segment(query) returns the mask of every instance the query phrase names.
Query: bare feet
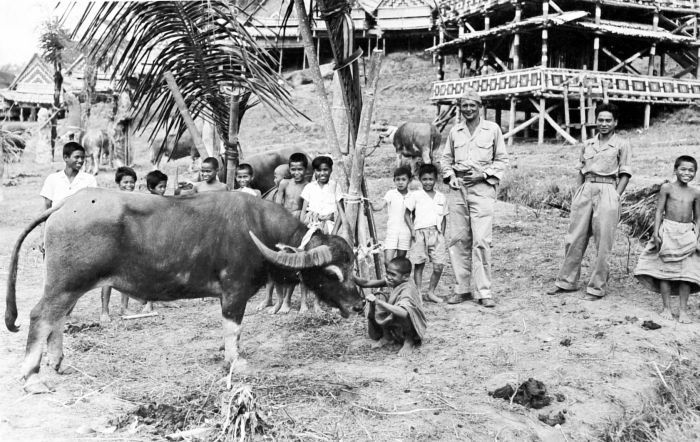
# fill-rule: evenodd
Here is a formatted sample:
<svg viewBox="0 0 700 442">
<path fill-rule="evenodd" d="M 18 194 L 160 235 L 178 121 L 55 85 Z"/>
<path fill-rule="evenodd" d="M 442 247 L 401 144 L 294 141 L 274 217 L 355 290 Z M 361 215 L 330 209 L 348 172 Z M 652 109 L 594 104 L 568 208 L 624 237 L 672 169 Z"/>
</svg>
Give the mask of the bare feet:
<svg viewBox="0 0 700 442">
<path fill-rule="evenodd" d="M 147 302 L 141 312 L 142 313 L 149 313 L 153 312 L 153 303 L 149 301 L 150 302 Z"/>
<path fill-rule="evenodd" d="M 371 346 L 372 349 L 378 349 L 383 347 L 391 343 L 391 339 L 390 341 L 388 338 L 383 337 L 378 341 L 373 343 Z"/>
<path fill-rule="evenodd" d="M 679 323 L 688 324 L 692 323 L 692 321 L 688 314 L 686 310 L 680 310 L 679 312 L 678 321 Z"/>
<path fill-rule="evenodd" d="M 659 316 L 663 319 L 668 320 L 672 320 L 674 319 L 673 316 L 671 309 L 667 307 L 665 307 L 659 314 Z"/>
<path fill-rule="evenodd" d="M 48 387 L 44 382 L 38 379 L 38 377 L 33 376 L 28 379 L 25 383 L 23 388 L 26 393 L 31 394 L 42 394 L 51 393 L 53 390 Z"/>
<path fill-rule="evenodd" d="M 409 339 L 406 339 L 401 349 L 399 350 L 398 355 L 402 357 L 410 355 L 413 353 L 416 347 L 414 341 Z"/>
<path fill-rule="evenodd" d="M 279 313 L 284 314 L 286 314 L 290 312 L 291 311 L 291 307 L 288 302 L 283 302 L 279 310 Z"/>
<path fill-rule="evenodd" d="M 315 298 L 314 303 L 314 313 L 319 315 L 322 314 L 323 314 L 323 310 L 318 299 L 319 298 Z"/>
<path fill-rule="evenodd" d="M 103 312 L 100 316 L 100 322 L 103 323 L 107 323 L 111 322 L 111 317 L 110 319 L 109 313 Z"/>
<path fill-rule="evenodd" d="M 270 314 L 276 314 L 280 309 L 282 305 L 282 303 L 278 302 L 269 308 L 267 312 Z"/>
<path fill-rule="evenodd" d="M 423 300 L 429 302 L 440 303 L 444 302 L 442 298 L 437 297 L 434 293 L 435 292 L 428 292 L 427 295 L 423 296 Z"/>
<path fill-rule="evenodd" d="M 299 313 L 302 314 L 309 312 L 307 311 L 309 310 L 307 305 L 306 302 L 302 301 L 302 302 L 299 309 Z"/>
</svg>

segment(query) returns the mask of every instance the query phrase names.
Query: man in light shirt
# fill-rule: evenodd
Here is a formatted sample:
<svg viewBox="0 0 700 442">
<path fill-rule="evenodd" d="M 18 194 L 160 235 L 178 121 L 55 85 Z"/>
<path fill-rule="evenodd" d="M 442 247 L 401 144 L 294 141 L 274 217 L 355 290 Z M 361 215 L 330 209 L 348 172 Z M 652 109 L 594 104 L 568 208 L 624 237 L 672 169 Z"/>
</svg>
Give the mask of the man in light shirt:
<svg viewBox="0 0 700 442">
<path fill-rule="evenodd" d="M 44 198 L 45 210 L 50 208 L 81 189 L 89 187 L 98 187 L 94 176 L 81 171 L 81 169 L 85 161 L 85 150 L 78 142 L 67 142 L 63 148 L 63 158 L 65 165 L 64 170 L 48 175 L 39 194 Z"/>
</svg>

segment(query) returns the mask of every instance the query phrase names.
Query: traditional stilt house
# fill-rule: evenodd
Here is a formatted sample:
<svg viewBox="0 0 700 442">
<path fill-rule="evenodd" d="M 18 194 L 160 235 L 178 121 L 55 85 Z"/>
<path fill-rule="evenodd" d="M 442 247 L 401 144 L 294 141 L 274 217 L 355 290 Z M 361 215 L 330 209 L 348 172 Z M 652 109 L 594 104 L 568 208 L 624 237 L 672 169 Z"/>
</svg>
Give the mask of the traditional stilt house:
<svg viewBox="0 0 700 442">
<path fill-rule="evenodd" d="M 351 2 L 350 14 L 354 28 L 354 42 L 368 54 L 377 47 L 386 49 L 389 40 L 389 47 L 399 50 L 421 50 L 435 44 L 437 40 L 437 33 L 435 23 L 436 12 L 434 4 L 427 0 L 356 0 Z M 258 30 L 251 32 L 263 46 L 279 49 L 280 68 L 306 68 L 303 45 L 295 11 L 284 23 L 285 15 L 289 2 L 278 0 L 255 0 L 247 7 L 248 15 L 247 22 L 255 25 Z M 327 26 L 316 7 L 313 12 L 312 31 L 316 46 L 317 58 L 323 62 L 332 59 L 333 55 L 327 40 Z"/>
<path fill-rule="evenodd" d="M 486 106 L 494 110 L 499 124 L 502 110 L 509 110 L 506 136 L 512 144 L 513 137 L 537 123 L 539 144 L 548 133 L 575 143 L 592 135 L 595 107 L 600 102 L 615 102 L 624 110 L 624 119 L 636 118 L 648 128 L 653 107 L 700 104 L 699 58 L 700 52 L 700 35 L 699 29 L 700 2 L 692 0 L 443 0 L 439 5 L 443 21 L 439 34 L 439 43 L 427 50 L 438 55 L 438 80 L 433 84 L 431 99 L 438 104 L 450 104 L 467 86 L 476 89 L 483 96 Z M 445 78 L 445 59 L 452 55 L 457 61 L 456 78 Z M 444 125 L 455 109 L 439 107 L 438 123 Z M 524 115 L 524 121 L 516 121 L 516 115 Z"/>
</svg>

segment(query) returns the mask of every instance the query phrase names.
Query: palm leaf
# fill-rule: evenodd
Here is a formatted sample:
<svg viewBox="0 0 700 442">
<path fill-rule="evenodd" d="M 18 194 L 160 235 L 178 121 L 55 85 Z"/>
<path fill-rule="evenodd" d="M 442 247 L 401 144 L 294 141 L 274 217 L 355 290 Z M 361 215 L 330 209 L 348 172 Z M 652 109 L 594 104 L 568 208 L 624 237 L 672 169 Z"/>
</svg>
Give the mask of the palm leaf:
<svg viewBox="0 0 700 442">
<path fill-rule="evenodd" d="M 239 124 L 246 110 L 260 102 L 284 117 L 302 115 L 292 104 L 290 94 L 275 69 L 276 61 L 264 48 L 259 47 L 255 39 L 237 19 L 241 11 L 234 5 L 224 0 L 203 1 L 122 2 L 88 3 L 75 31 L 84 47 L 88 48 L 93 58 L 102 61 L 104 65 L 113 67 L 119 81 L 119 89 L 125 88 L 128 77 L 139 78 L 138 86 L 134 93 L 134 107 L 138 110 L 135 122 L 136 130 L 142 130 L 152 123 L 151 140 L 160 131 L 182 135 L 187 128 L 178 111 L 173 97 L 163 80 L 165 72 L 172 72 L 193 118 L 202 117 L 215 124 L 223 138 L 227 139 L 228 130 L 230 91 L 234 91 L 240 98 Z"/>
</svg>

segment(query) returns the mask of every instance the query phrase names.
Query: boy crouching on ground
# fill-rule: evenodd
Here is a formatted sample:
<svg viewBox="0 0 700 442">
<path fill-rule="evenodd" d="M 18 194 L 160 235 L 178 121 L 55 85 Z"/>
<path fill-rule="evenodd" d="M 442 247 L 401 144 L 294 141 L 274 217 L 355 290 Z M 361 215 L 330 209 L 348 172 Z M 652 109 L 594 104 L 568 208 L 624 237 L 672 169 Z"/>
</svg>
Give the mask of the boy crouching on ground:
<svg viewBox="0 0 700 442">
<path fill-rule="evenodd" d="M 385 280 L 370 280 L 354 277 L 358 286 L 367 288 L 388 287 L 392 289 L 386 301 L 370 293 L 365 296 L 369 303 L 368 318 L 368 329 L 370 338 L 379 342 L 372 344 L 372 348 L 380 348 L 392 342 L 397 342 L 403 344 L 398 354 L 401 356 L 410 355 L 423 340 L 427 326 L 426 318 L 422 309 L 420 296 L 417 288 L 411 278 L 411 262 L 406 258 L 398 257 L 391 260 L 387 266 Z"/>
<path fill-rule="evenodd" d="M 658 197 L 653 237 L 641 255 L 634 273 L 636 278 L 650 289 L 662 295 L 663 308 L 660 314 L 663 319 L 672 320 L 673 316 L 670 304 L 670 294 L 679 294 L 680 304 L 678 319 L 679 323 L 691 323 L 687 306 L 689 294 L 700 291 L 700 243 L 697 238 L 700 231 L 700 190 L 689 186 L 695 177 L 697 170 L 697 161 L 692 157 L 683 155 L 677 158 L 674 165 L 674 172 L 677 178 L 675 182 L 662 184 Z"/>
</svg>

